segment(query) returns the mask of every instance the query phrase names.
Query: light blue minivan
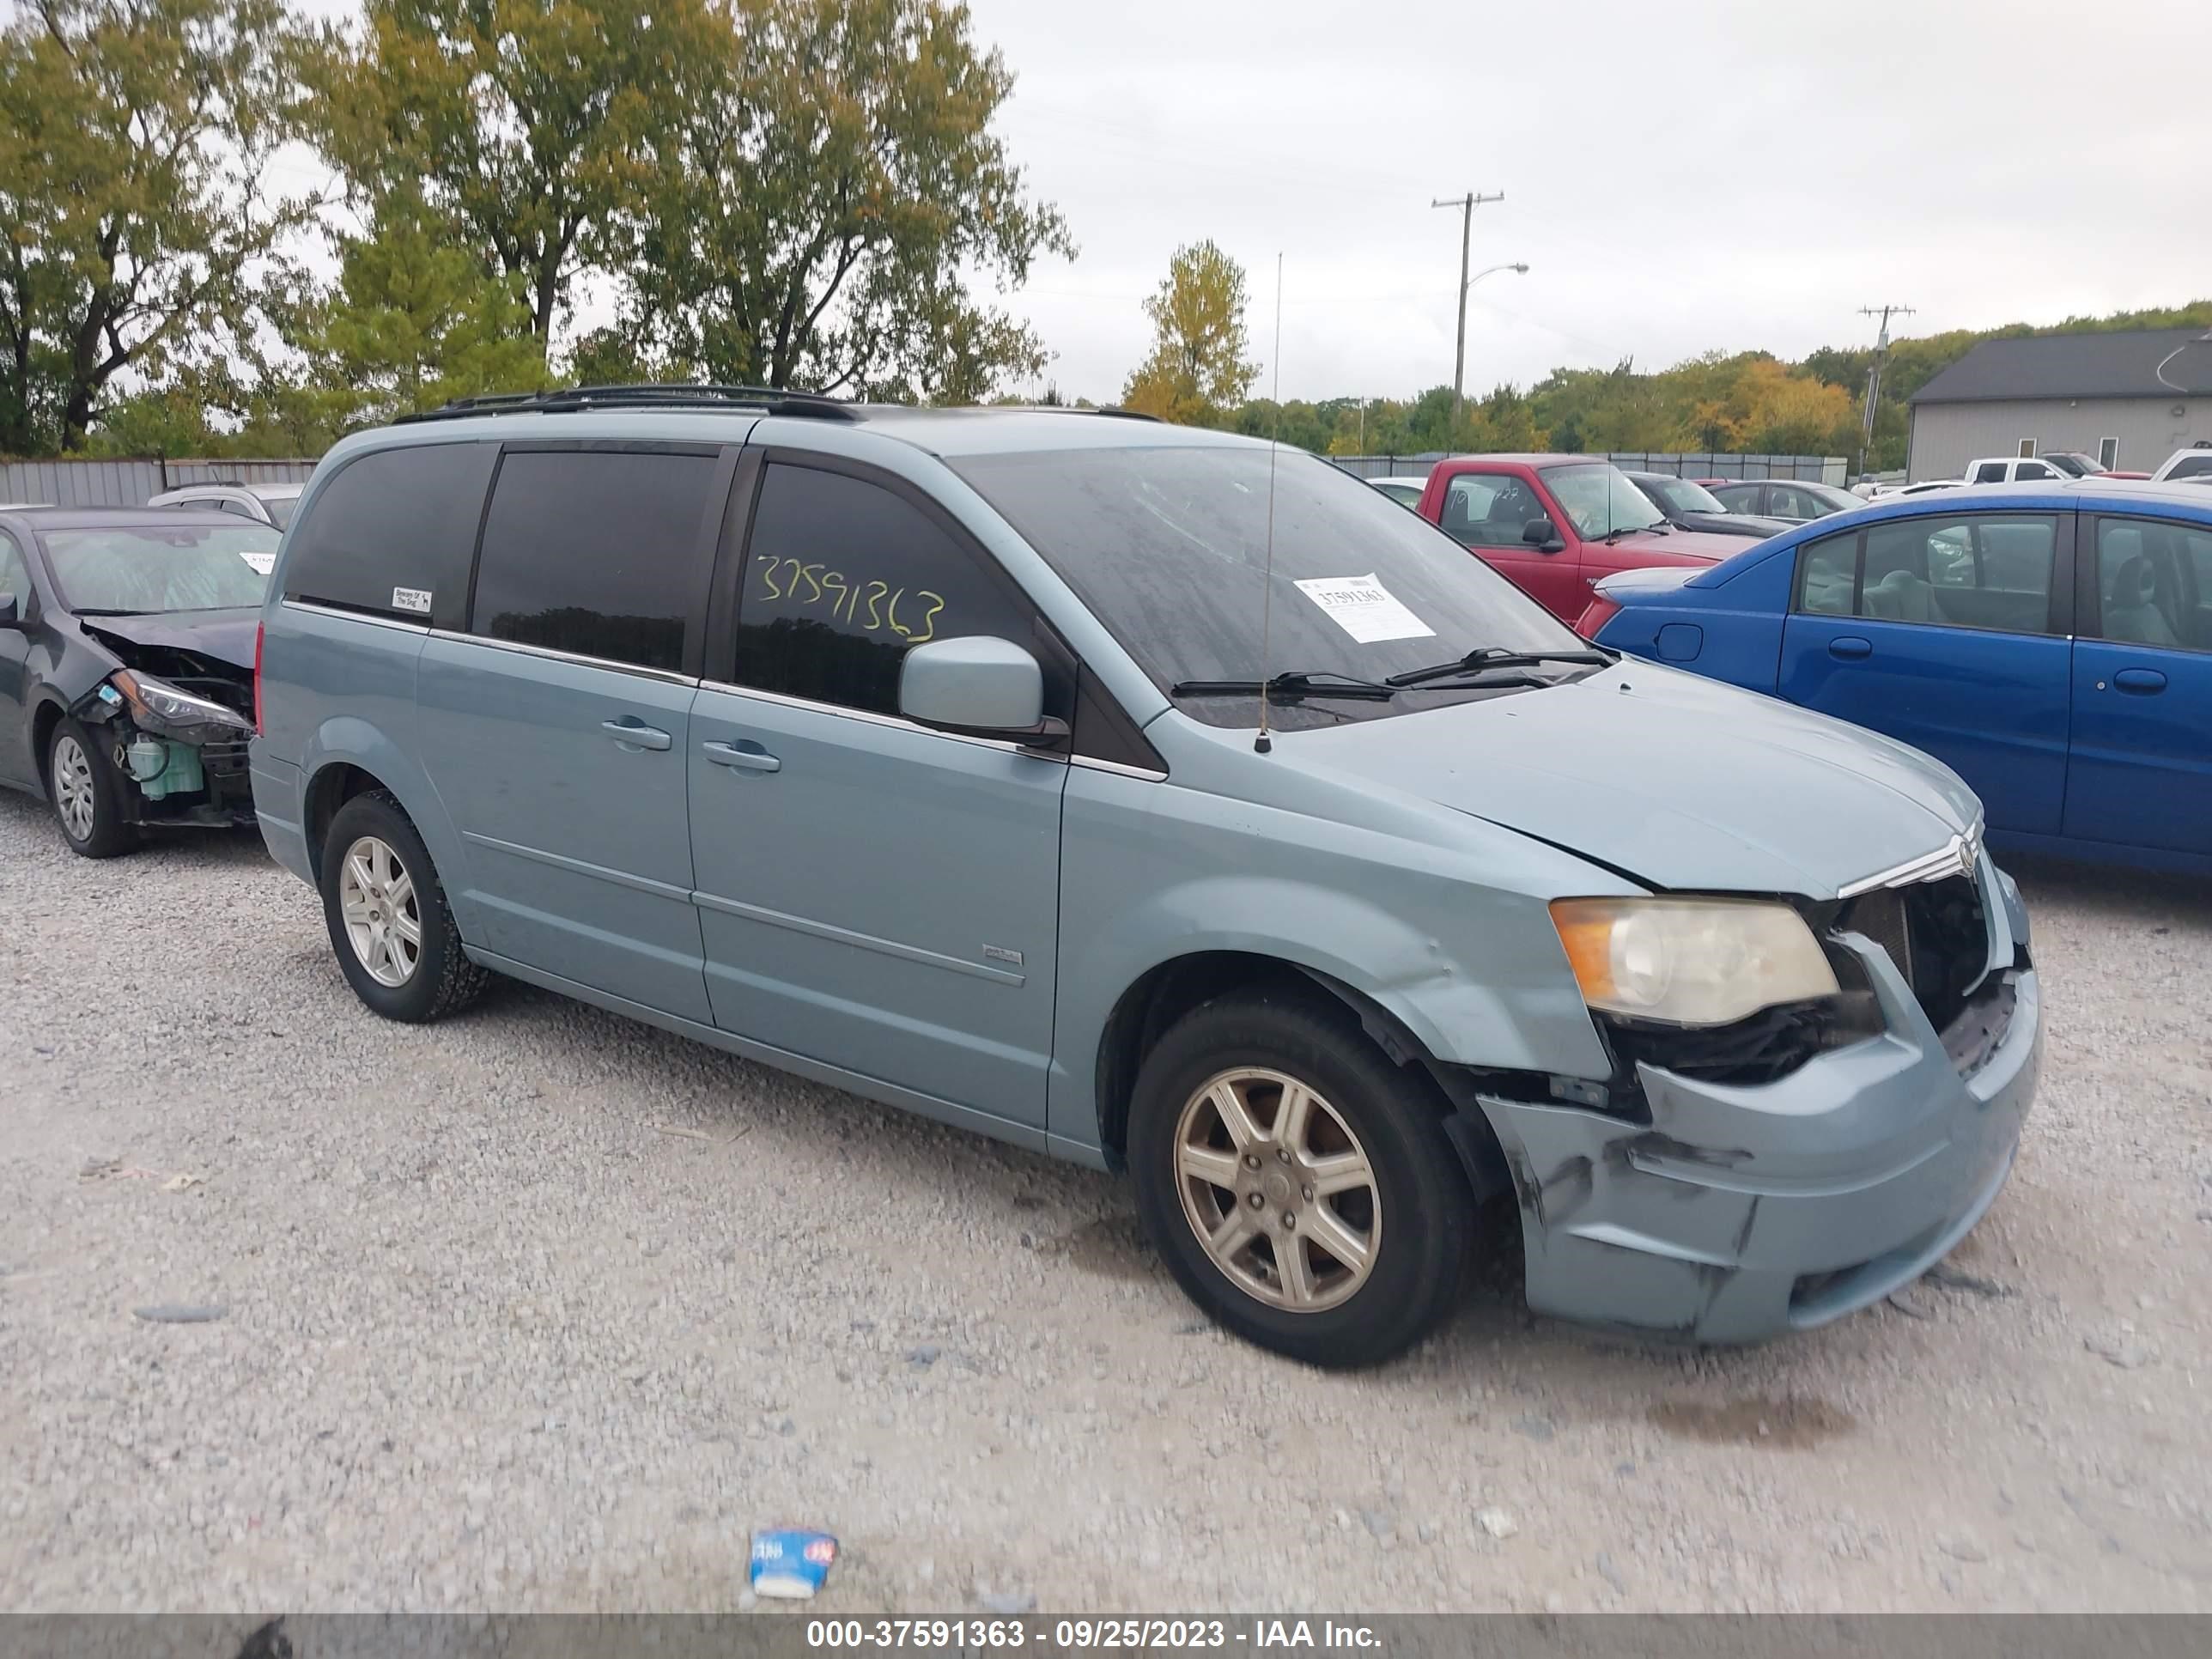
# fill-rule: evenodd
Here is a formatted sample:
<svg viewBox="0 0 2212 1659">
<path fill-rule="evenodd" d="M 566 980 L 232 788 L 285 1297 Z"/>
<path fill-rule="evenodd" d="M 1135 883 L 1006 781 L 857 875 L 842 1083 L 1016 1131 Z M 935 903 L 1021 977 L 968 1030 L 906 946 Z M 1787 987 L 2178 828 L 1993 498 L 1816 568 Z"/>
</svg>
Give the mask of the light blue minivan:
<svg viewBox="0 0 2212 1659">
<path fill-rule="evenodd" d="M 283 544 L 258 647 L 254 802 L 270 851 L 321 893 L 338 963 L 369 1008 L 408 1021 L 453 1013 L 503 974 L 952 1123 L 1130 1176 L 1145 1224 L 1182 1285 L 1218 1321 L 1255 1342 L 1320 1364 L 1371 1364 L 1417 1340 L 1452 1310 L 1486 1201 L 1517 1206 L 1531 1307 L 1584 1322 L 1722 1342 L 1820 1325 L 1878 1298 L 1948 1252 L 2002 1188 L 2035 1083 L 2041 1019 L 2020 895 L 1983 851 L 1978 802 L 1943 767 L 1894 742 L 1730 688 L 1590 647 L 1419 518 L 1310 455 L 1105 411 L 894 409 L 738 388 L 618 388 L 478 401 L 343 441 L 314 473 Z"/>
</svg>

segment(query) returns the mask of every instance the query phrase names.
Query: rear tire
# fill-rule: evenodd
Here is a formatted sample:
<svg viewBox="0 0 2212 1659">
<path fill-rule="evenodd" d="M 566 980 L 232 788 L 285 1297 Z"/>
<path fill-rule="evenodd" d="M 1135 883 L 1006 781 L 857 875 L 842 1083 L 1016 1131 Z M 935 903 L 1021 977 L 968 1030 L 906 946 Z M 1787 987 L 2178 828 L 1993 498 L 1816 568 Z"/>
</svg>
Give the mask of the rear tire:
<svg viewBox="0 0 2212 1659">
<path fill-rule="evenodd" d="M 139 844 L 139 828 L 125 817 L 125 781 L 95 738 L 77 720 L 64 718 L 58 722 L 49 739 L 47 775 L 49 798 L 65 843 L 79 856 L 105 860 L 132 850 Z"/>
<path fill-rule="evenodd" d="M 430 856 L 414 825 L 388 791 L 377 790 L 353 797 L 334 814 L 323 848 L 320 883 L 329 935 L 342 971 L 362 1003 L 386 1018 L 409 1023 L 432 1022 L 464 1009 L 481 996 L 494 975 L 468 958 Z"/>
<path fill-rule="evenodd" d="M 1201 1005 L 1173 1026 L 1142 1063 L 1132 1104 L 1127 1146 L 1140 1215 L 1151 1237 L 1188 1295 L 1220 1324 L 1255 1344 L 1319 1367 L 1347 1368 L 1376 1364 L 1432 1331 L 1455 1307 L 1469 1252 L 1474 1210 L 1458 1158 L 1442 1127 L 1445 1106 L 1426 1078 L 1389 1062 L 1342 1005 L 1320 991 L 1291 988 L 1249 988 Z"/>
</svg>

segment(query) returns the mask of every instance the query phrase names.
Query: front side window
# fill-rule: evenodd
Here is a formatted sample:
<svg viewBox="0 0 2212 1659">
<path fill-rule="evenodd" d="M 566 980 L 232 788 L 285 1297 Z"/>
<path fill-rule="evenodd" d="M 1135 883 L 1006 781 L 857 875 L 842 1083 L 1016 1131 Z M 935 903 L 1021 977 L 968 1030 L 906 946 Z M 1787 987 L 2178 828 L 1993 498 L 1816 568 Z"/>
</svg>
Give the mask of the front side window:
<svg viewBox="0 0 2212 1659">
<path fill-rule="evenodd" d="M 2057 521 L 2050 515 L 1974 515 L 1953 519 L 1915 518 L 1869 526 L 1866 530 L 1856 615 L 1874 619 L 2030 633 L 2048 632 Z"/>
<path fill-rule="evenodd" d="M 277 532 L 264 525 L 138 526 L 48 531 L 43 536 L 50 568 L 64 607 L 79 614 L 132 614 L 254 606 L 261 604 L 279 541 Z"/>
<path fill-rule="evenodd" d="M 2168 479 L 2177 480 L 2201 476 L 2212 475 L 2212 451 L 2201 454 L 2191 454 L 2178 461 L 2167 475 Z"/>
<path fill-rule="evenodd" d="M 0 533 L 0 599 L 12 599 L 15 601 L 18 617 L 27 616 L 31 607 L 32 592 L 26 561 L 11 538 Z"/>
<path fill-rule="evenodd" d="M 471 629 L 487 637 L 674 673 L 684 670 L 687 631 L 699 618 L 708 574 L 702 528 L 719 465 L 714 456 L 625 451 L 510 451 L 501 459 L 484 526 L 475 584 Z"/>
<path fill-rule="evenodd" d="M 2096 546 L 2100 612 L 2099 637 L 2107 641 L 2178 649 L 2212 650 L 2212 530 L 2146 520 L 2102 519 L 2097 522 Z"/>
<path fill-rule="evenodd" d="M 2059 474 L 2055 469 L 2039 460 L 2020 462 L 2016 472 L 2016 479 L 2023 481 L 2048 481 L 2057 477 Z"/>
<path fill-rule="evenodd" d="M 1995 483 L 2006 482 L 2007 464 L 2002 462 L 1987 462 L 1976 468 L 1973 481 L 1978 483 Z"/>
<path fill-rule="evenodd" d="M 740 592 L 733 684 L 886 715 L 896 713 L 901 665 L 909 647 L 949 638 L 995 635 L 1034 650 L 1033 614 L 1005 580 L 990 572 L 934 518 L 884 486 L 846 474 L 774 462 L 766 467 L 753 516 Z M 1390 515 L 1403 513 L 1360 483 L 1346 480 Z"/>
<path fill-rule="evenodd" d="M 1547 517 L 1540 499 L 1524 480 L 1510 474 L 1462 473 L 1450 479 L 1447 486 L 1441 528 L 1468 546 L 1518 547 L 1525 545 L 1525 529 L 1529 521 Z"/>
<path fill-rule="evenodd" d="M 1273 459 L 1263 447 L 1160 445 L 951 457 L 951 466 L 1048 561 L 1164 694 L 1182 682 L 1261 679 L 1285 672 L 1375 680 L 1455 659 L 1486 646 L 1516 652 L 1585 650 L 1583 642 L 1508 581 L 1419 517 L 1404 513 L 1322 460 L 1285 448 Z M 1409 690 L 1386 701 L 1271 700 L 1270 720 L 1286 731 L 1414 712 L 1480 692 Z M 1248 728 L 1257 722 L 1256 697 L 1188 693 L 1176 702 L 1189 717 L 1222 726 Z"/>
<path fill-rule="evenodd" d="M 1665 523 L 1664 516 L 1619 468 L 1601 461 L 1546 468 L 1542 480 L 1583 538 L 1598 538 L 1618 532 L 1646 529 Z"/>
</svg>

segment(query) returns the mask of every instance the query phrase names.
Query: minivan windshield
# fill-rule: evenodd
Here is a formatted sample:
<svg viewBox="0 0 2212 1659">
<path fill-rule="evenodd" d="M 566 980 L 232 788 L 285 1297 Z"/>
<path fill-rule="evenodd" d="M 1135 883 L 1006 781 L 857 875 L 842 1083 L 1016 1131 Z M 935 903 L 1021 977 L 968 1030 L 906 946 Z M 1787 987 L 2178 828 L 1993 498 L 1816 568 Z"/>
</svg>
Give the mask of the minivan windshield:
<svg viewBox="0 0 2212 1659">
<path fill-rule="evenodd" d="M 950 463 L 1055 569 L 1163 690 L 1192 681 L 1261 679 L 1285 673 L 1376 682 L 1491 647 L 1517 653 L 1579 651 L 1580 639 L 1449 538 L 1361 481 L 1300 450 L 1277 451 L 1273 483 L 1273 583 L 1269 585 L 1270 455 L 1267 448 L 1210 445 L 990 453 L 948 458 Z M 1294 700 L 1271 699 L 1270 723 L 1286 731 L 1409 713 L 1479 693 L 1412 689 L 1384 699 L 1331 699 L 1319 687 Z M 1176 700 L 1191 717 L 1220 726 L 1249 727 L 1257 724 L 1257 696 L 1190 695 Z"/>
<path fill-rule="evenodd" d="M 1618 467 L 1602 461 L 1565 465 L 1543 469 L 1541 478 L 1583 539 L 1599 538 L 1618 532 L 1645 529 L 1665 524 L 1665 516 Z"/>
<path fill-rule="evenodd" d="M 269 526 L 241 522 L 235 526 L 198 522 L 187 525 L 141 525 L 47 530 L 41 536 L 64 606 L 74 612 L 141 613 L 258 606 L 263 599 L 281 537 Z"/>
</svg>

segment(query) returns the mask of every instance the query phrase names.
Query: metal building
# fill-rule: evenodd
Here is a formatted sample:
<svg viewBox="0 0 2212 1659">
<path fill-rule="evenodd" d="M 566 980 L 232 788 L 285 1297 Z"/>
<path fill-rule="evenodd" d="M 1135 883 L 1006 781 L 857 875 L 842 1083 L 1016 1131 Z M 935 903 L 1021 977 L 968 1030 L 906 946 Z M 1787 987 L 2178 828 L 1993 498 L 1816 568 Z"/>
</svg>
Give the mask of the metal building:
<svg viewBox="0 0 2212 1659">
<path fill-rule="evenodd" d="M 2086 452 L 2108 468 L 2148 471 L 2176 451 L 2212 439 L 2212 330 L 2197 328 L 2063 334 L 1984 341 L 1929 380 L 1911 398 L 1909 476 L 1915 482 L 1959 477 L 1972 459 L 2067 451 Z"/>
</svg>

